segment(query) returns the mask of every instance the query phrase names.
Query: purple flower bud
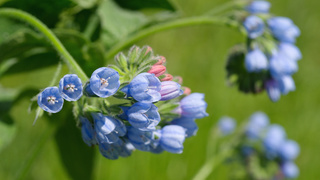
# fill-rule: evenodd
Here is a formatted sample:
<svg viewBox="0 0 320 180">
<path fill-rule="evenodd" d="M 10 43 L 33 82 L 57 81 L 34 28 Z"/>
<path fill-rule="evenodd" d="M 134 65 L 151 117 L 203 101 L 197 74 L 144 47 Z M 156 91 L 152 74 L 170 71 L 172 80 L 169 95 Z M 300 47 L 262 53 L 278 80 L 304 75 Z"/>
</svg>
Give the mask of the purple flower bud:
<svg viewBox="0 0 320 180">
<path fill-rule="evenodd" d="M 249 4 L 246 8 L 247 11 L 253 14 L 264 13 L 268 13 L 271 6 L 271 4 L 267 1 L 260 0 L 256 0 Z"/>
<path fill-rule="evenodd" d="M 165 150 L 172 153 L 177 153 L 179 154 L 183 152 L 183 143 L 185 139 L 186 135 L 185 133 L 185 129 L 180 126 L 174 125 L 169 125 L 165 126 L 161 129 L 160 146 Z"/>
<path fill-rule="evenodd" d="M 172 81 L 163 81 L 165 82 L 161 82 L 161 89 L 160 91 L 161 97 L 160 101 L 164 101 L 173 99 L 183 94 L 183 90 L 180 89 L 181 85 L 176 82 Z"/>
<path fill-rule="evenodd" d="M 61 95 L 65 100 L 70 101 L 77 101 L 82 95 L 83 94 L 82 91 L 83 90 L 82 83 L 79 77 L 75 74 L 67 74 L 60 80 L 59 85 L 59 91 Z"/>
<path fill-rule="evenodd" d="M 179 114 L 183 117 L 194 118 L 199 119 L 208 116 L 208 113 L 206 113 L 207 104 L 204 100 L 204 94 L 198 93 L 193 93 L 185 97 L 180 101 L 179 106 L 174 111 L 174 112 Z"/>
<path fill-rule="evenodd" d="M 262 19 L 256 16 L 252 15 L 253 16 L 248 16 L 244 22 L 243 23 L 244 26 L 247 32 L 249 37 L 252 39 L 254 39 L 260 36 L 264 33 L 264 29 L 265 27 L 264 23 Z"/>
<path fill-rule="evenodd" d="M 38 95 L 38 102 L 37 100 L 39 107 L 40 107 L 45 111 L 49 112 L 50 113 L 56 113 L 60 111 L 62 109 L 64 101 L 61 95 L 60 94 L 59 89 L 56 87 L 49 87 L 45 89 Z"/>
<path fill-rule="evenodd" d="M 267 58 L 263 52 L 260 49 L 256 48 L 255 50 L 249 51 L 245 58 L 245 66 L 248 72 L 261 72 L 259 71 L 264 70 L 268 69 L 268 62 Z"/>
</svg>

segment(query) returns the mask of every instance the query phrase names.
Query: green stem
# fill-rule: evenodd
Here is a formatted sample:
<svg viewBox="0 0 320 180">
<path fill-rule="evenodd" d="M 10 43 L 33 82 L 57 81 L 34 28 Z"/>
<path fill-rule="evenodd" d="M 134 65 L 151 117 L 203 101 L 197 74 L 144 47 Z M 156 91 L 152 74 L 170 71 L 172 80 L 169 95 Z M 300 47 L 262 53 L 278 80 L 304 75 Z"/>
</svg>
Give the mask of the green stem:
<svg viewBox="0 0 320 180">
<path fill-rule="evenodd" d="M 229 2 L 228 2 L 213 9 L 206 13 L 204 14 L 209 15 L 215 15 L 225 11 L 229 9 L 233 9 L 235 7 L 239 7 L 243 6 L 247 4 L 251 1 L 253 0 L 234 0 Z"/>
<path fill-rule="evenodd" d="M 93 14 L 90 18 L 88 22 L 88 24 L 85 29 L 83 33 L 84 35 L 87 39 L 91 39 L 91 38 L 99 23 L 99 19 L 97 15 L 95 14 Z"/>
<path fill-rule="evenodd" d="M 106 57 L 108 59 L 112 58 L 115 55 L 120 51 L 126 47 L 143 38 L 158 32 L 167 30 L 180 27 L 190 26 L 195 25 L 216 24 L 228 25 L 235 28 L 239 28 L 239 26 L 237 22 L 229 19 L 223 18 L 219 18 L 204 16 L 200 16 L 202 17 L 192 17 L 175 20 L 157 25 L 148 28 L 140 31 L 134 35 L 130 37 L 125 40 L 121 41 L 110 49 Z"/>
<path fill-rule="evenodd" d="M 59 40 L 49 28 L 35 17 L 23 11 L 15 9 L 7 8 L 2 8 L 4 9 L 0 9 L 0 15 L 15 18 L 22 21 L 26 22 L 33 26 L 42 33 L 46 36 L 56 50 L 62 57 L 62 58 L 67 65 L 70 70 L 71 71 L 75 73 L 85 82 L 89 79 L 88 78 L 81 68 Z"/>
</svg>

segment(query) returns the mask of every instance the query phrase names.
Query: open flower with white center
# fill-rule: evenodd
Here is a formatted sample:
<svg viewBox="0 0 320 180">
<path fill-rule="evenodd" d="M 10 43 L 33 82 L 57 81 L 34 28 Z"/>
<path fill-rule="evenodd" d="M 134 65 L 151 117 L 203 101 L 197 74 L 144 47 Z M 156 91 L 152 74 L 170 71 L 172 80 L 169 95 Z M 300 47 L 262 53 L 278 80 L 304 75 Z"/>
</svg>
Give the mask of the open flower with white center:
<svg viewBox="0 0 320 180">
<path fill-rule="evenodd" d="M 59 91 L 61 95 L 65 100 L 70 101 L 77 101 L 83 95 L 82 90 L 83 90 L 82 83 L 79 77 L 75 74 L 67 74 L 60 80 L 59 85 Z"/>
<path fill-rule="evenodd" d="M 63 99 L 59 92 L 59 89 L 56 87 L 49 87 L 45 89 L 38 95 L 38 105 L 45 111 L 52 113 L 56 113 L 60 111 L 62 109 L 64 100 Z"/>
</svg>

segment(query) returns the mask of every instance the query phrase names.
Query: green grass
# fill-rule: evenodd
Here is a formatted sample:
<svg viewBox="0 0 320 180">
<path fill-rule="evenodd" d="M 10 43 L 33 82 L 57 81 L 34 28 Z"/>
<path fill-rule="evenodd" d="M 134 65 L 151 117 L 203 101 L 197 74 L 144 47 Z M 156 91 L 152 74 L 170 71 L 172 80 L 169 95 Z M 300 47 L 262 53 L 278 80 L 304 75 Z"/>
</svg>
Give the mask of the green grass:
<svg viewBox="0 0 320 180">
<path fill-rule="evenodd" d="M 279 1 L 273 0 L 271 11 L 278 15 L 290 17 L 301 28 L 302 36 L 297 40 L 303 54 L 303 58 L 299 63 L 299 72 L 294 75 L 297 90 L 282 97 L 278 103 L 271 103 L 265 92 L 258 95 L 249 95 L 241 93 L 234 87 L 227 87 L 225 79 L 226 73 L 224 69 L 226 56 L 229 49 L 237 43 L 243 42 L 243 38 L 239 33 L 224 27 L 209 26 L 181 28 L 160 33 L 147 38 L 137 43 L 139 45 L 149 44 L 155 52 L 166 57 L 168 70 L 171 74 L 183 76 L 184 85 L 190 87 L 193 92 L 201 92 L 206 94 L 209 117 L 197 121 L 199 128 L 198 135 L 186 140 L 184 153 L 180 155 L 165 153 L 158 155 L 142 152 L 134 152 L 131 157 L 112 161 L 104 158 L 96 151 L 93 179 L 146 179 L 161 180 L 165 179 L 174 180 L 190 179 L 198 170 L 205 161 L 206 145 L 210 128 L 215 125 L 219 117 L 228 115 L 237 119 L 239 123 L 258 110 L 266 112 L 269 116 L 272 123 L 278 123 L 284 126 L 290 139 L 297 140 L 301 147 L 301 153 L 296 162 L 300 168 L 300 179 L 317 179 L 320 175 L 318 168 L 320 164 L 319 148 L 320 126 L 320 72 L 319 49 L 320 35 L 319 31 L 320 25 L 320 15 L 319 11 L 320 1 L 286 0 Z M 29 103 L 29 98 L 24 98 L 9 112 L 18 126 L 18 132 L 12 143 L 5 148 L 0 154 L 0 179 L 14 179 L 23 166 L 32 155 L 36 142 L 41 140 L 48 130 L 49 123 L 44 118 L 39 120 L 36 126 L 32 127 L 34 113 L 28 114 L 27 110 Z M 37 180 L 70 179 L 59 155 L 58 148 L 53 134 L 45 143 L 43 148 L 24 177 Z M 25 88 L 29 87 L 42 88 L 49 83 L 46 77 L 51 75 L 56 70 L 52 67 L 41 71 L 21 75 L 17 74 L 5 77 L 0 82 L 3 86 Z M 188 15 L 197 15 L 225 1 L 200 0 L 196 1 L 190 0 L 179 0 L 178 3 L 183 11 Z M 222 165 L 212 173 L 209 179 L 227 179 L 229 168 Z M 11 82 L 22 78 L 26 79 L 24 84 L 15 84 Z M 81 156 L 72 164 L 76 164 L 82 161 Z M 82 138 L 79 130 L 78 137 Z M 67 121 L 74 121 L 72 118 Z"/>
</svg>

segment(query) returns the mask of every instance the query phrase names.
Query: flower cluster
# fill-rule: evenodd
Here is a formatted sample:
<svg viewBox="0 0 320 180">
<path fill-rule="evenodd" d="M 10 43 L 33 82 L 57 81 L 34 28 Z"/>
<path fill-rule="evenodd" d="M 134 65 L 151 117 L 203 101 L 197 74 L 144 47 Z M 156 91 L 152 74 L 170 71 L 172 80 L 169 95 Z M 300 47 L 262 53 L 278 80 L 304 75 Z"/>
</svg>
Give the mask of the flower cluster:
<svg viewBox="0 0 320 180">
<path fill-rule="evenodd" d="M 249 117 L 249 122 L 245 125 L 244 130 L 241 130 L 240 134 L 235 135 L 241 138 L 237 140 L 240 143 L 236 145 L 236 156 L 240 156 L 240 162 L 251 171 L 249 173 L 253 179 L 276 179 L 276 180 L 296 178 L 299 174 L 299 170 L 294 161 L 299 154 L 300 148 L 297 142 L 287 139 L 285 130 L 280 124 L 269 124 L 269 118 L 264 112 L 256 112 Z M 220 130 L 224 135 L 229 134 L 235 129 L 235 122 L 233 119 L 224 117 L 220 120 L 218 125 Z"/>
<path fill-rule="evenodd" d="M 265 89 L 266 90 L 271 101 L 275 102 L 280 99 L 281 94 L 285 95 L 295 90 L 295 84 L 292 76 L 298 69 L 297 61 L 301 59 L 302 55 L 298 47 L 295 46 L 296 39 L 300 34 L 299 28 L 293 23 L 291 19 L 284 17 L 276 17 L 269 14 L 270 3 L 263 0 L 255 0 L 245 7 L 245 11 L 242 21 L 243 26 L 246 32 L 248 39 L 245 46 L 235 47 L 230 54 L 227 66 L 229 80 L 239 84 L 239 89 L 245 92 L 258 93 Z M 231 78 L 235 76 L 237 78 Z"/>
<path fill-rule="evenodd" d="M 112 65 L 96 69 L 92 74 L 89 81 L 82 86 L 81 80 L 75 75 L 67 75 L 60 80 L 59 88 L 51 87 L 46 89 L 40 93 L 38 103 L 41 108 L 46 111 L 55 113 L 61 110 L 63 103 L 63 98 L 69 101 L 77 101 L 81 96 L 86 100 L 78 101 L 79 105 L 74 107 L 78 113 L 76 116 L 79 120 L 83 141 L 89 146 L 93 146 L 98 145 L 100 151 L 103 156 L 109 159 L 118 159 L 119 156 L 124 157 L 130 156 L 133 150 L 148 151 L 154 153 L 160 153 L 166 151 L 173 153 L 182 153 L 185 138 L 195 135 L 198 129 L 194 120 L 208 116 L 206 112 L 207 104 L 204 100 L 204 94 L 198 93 L 191 93 L 189 88 L 181 86 L 182 82 L 182 78 L 173 76 L 167 73 L 165 64 L 167 60 L 162 56 L 155 56 L 151 48 L 147 47 L 140 48 L 133 45 L 126 57 L 123 53 L 119 53 L 115 58 L 117 65 Z"/>
</svg>

